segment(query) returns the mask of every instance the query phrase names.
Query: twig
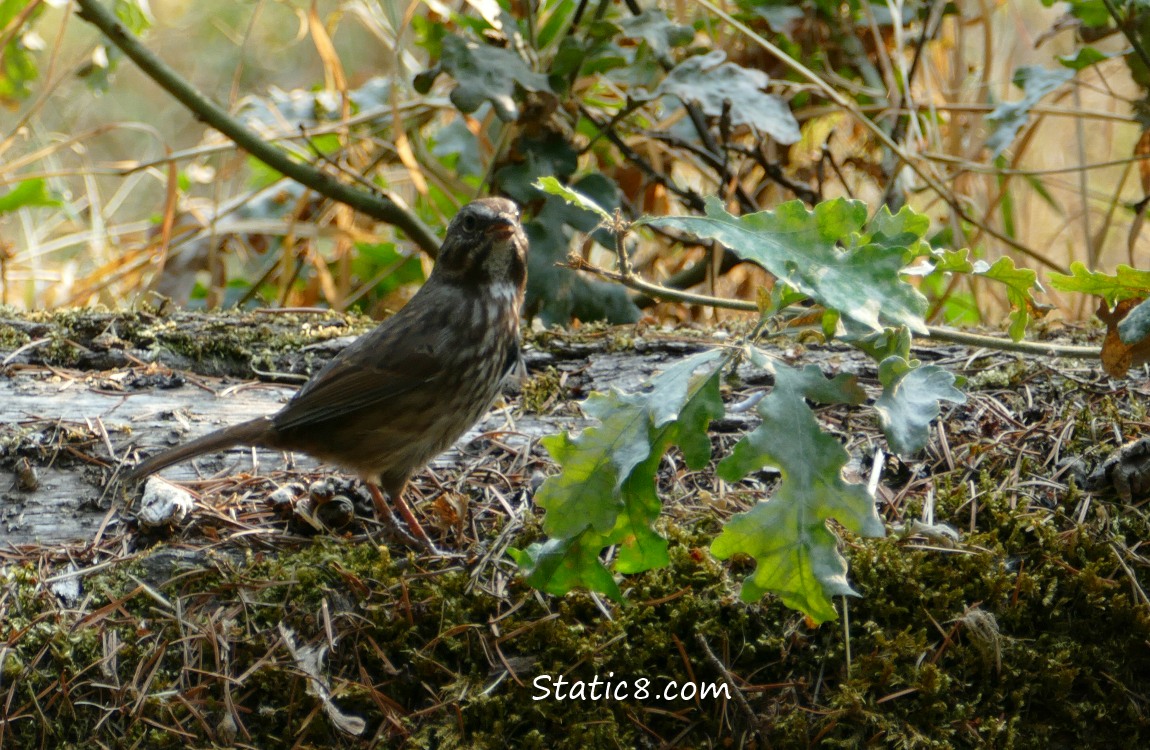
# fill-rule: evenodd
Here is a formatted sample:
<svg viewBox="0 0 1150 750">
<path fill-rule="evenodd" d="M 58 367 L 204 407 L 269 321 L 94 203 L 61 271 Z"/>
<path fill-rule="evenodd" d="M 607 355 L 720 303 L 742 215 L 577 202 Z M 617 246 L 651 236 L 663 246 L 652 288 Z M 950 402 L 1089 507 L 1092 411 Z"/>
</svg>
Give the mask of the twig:
<svg viewBox="0 0 1150 750">
<path fill-rule="evenodd" d="M 1128 22 L 1126 18 L 1121 15 L 1113 0 L 1103 0 L 1104 5 L 1117 27 L 1129 41 L 1145 67 L 1150 68 L 1150 55 L 1147 51 L 1137 27 Z"/>
<path fill-rule="evenodd" d="M 711 648 L 709 644 L 701 633 L 696 633 L 696 641 L 703 650 L 707 661 L 721 676 L 724 681 L 731 689 L 733 698 L 751 727 L 758 735 L 759 716 L 753 711 L 729 670 L 718 658 Z"/>
<path fill-rule="evenodd" d="M 598 121 L 590 110 L 583 105 L 579 105 L 580 113 L 615 146 L 626 159 L 634 164 L 646 175 L 671 192 L 683 199 L 693 211 L 700 212 L 704 210 L 705 203 L 701 196 L 688 189 L 681 188 L 665 176 L 659 172 L 628 145 L 624 141 L 616 132 L 605 124 Z"/>
<path fill-rule="evenodd" d="M 657 132 L 649 132 L 645 134 L 651 138 L 682 149 L 694 154 L 720 175 L 719 185 L 734 183 L 735 192 L 740 205 L 745 212 L 755 211 L 759 208 L 753 199 L 746 191 L 740 180 L 734 178 L 725 159 L 718 153 L 712 151 L 706 147 L 697 145 L 669 133 Z M 739 153 L 748 153 L 753 149 L 738 149 L 728 146 L 727 151 L 733 150 Z"/>
<path fill-rule="evenodd" d="M 750 158 L 764 171 L 765 175 L 778 184 L 790 191 L 798 198 L 812 205 L 821 201 L 821 196 L 810 187 L 788 177 L 777 163 L 769 160 L 763 150 L 763 143 L 758 143 L 755 148 L 738 146 L 733 144 L 728 146 L 730 150 Z"/>
<path fill-rule="evenodd" d="M 599 277 L 615 281 L 627 287 L 657 299 L 749 312 L 759 312 L 759 307 L 755 303 L 681 291 L 645 281 L 632 272 L 628 274 L 599 267 L 587 261 L 577 254 L 568 256 L 565 267 L 589 272 Z M 1099 348 L 1025 341 L 1015 341 L 998 337 L 969 333 L 936 326 L 927 326 L 927 339 L 1008 352 L 1075 359 L 1097 360 L 1100 356 Z"/>
<path fill-rule="evenodd" d="M 917 109 L 906 95 L 915 79 L 927 42 L 931 40 L 941 27 L 941 22 L 946 4 L 946 0 L 932 0 L 925 24 L 915 46 L 911 64 L 905 76 L 905 80 L 898 110 L 903 110 L 902 104 L 907 104 L 906 113 L 896 117 L 891 133 L 892 140 L 898 143 L 902 143 L 906 135 L 913 114 Z M 882 199 L 882 204 L 889 204 L 895 199 L 898 180 L 891 177 L 888 181 Z M 889 175 L 895 175 L 901 166 L 901 161 L 895 165 Z"/>
<path fill-rule="evenodd" d="M 621 210 L 616 209 L 610 229 L 615 236 L 617 261 L 620 272 L 625 278 L 632 278 L 636 276 L 630 263 L 625 244 L 626 237 L 629 231 L 629 223 L 624 218 Z"/>
</svg>

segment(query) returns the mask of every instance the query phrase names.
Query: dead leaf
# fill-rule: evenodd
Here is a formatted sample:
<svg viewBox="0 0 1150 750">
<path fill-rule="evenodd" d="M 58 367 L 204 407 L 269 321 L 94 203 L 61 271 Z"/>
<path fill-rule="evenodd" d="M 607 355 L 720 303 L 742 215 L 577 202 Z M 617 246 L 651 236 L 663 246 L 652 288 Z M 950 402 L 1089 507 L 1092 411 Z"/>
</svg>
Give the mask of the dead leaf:
<svg viewBox="0 0 1150 750">
<path fill-rule="evenodd" d="M 281 636 L 296 665 L 308 679 L 307 692 L 319 699 L 328 718 L 337 729 L 352 736 L 362 735 L 366 727 L 366 722 L 360 717 L 345 713 L 335 705 L 329 683 L 324 671 L 323 663 L 326 652 L 326 646 L 297 645 L 294 631 L 280 622 L 279 629 Z"/>
<path fill-rule="evenodd" d="M 1096 316 L 1107 325 L 1107 333 L 1101 349 L 1101 358 L 1104 369 L 1112 378 L 1124 378 L 1131 367 L 1150 362 L 1150 338 L 1145 338 L 1131 345 L 1124 344 L 1119 335 L 1118 325 L 1132 309 L 1141 303 L 1144 298 L 1133 298 L 1119 301 L 1111 311 L 1104 301 L 1100 301 Z"/>
</svg>

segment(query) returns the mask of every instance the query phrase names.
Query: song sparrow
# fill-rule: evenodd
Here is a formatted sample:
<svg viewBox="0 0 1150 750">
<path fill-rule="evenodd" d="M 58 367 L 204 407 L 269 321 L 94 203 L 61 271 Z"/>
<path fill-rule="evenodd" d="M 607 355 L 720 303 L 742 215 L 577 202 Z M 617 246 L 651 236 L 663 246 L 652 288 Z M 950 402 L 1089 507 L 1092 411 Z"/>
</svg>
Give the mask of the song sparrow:
<svg viewBox="0 0 1150 750">
<path fill-rule="evenodd" d="M 338 354 L 277 413 L 230 426 L 146 459 L 126 475 L 132 480 L 198 455 L 239 445 L 303 452 L 356 473 L 367 483 L 381 520 L 394 519 L 379 490 L 383 488 L 423 547 L 435 548 L 401 496 L 410 475 L 451 445 L 487 411 L 509 369 L 518 362 L 518 326 L 526 279 L 527 240 L 519 222 L 516 204 L 502 198 L 486 198 L 467 204 L 450 223 L 434 269 L 424 285 L 406 306 Z"/>
</svg>

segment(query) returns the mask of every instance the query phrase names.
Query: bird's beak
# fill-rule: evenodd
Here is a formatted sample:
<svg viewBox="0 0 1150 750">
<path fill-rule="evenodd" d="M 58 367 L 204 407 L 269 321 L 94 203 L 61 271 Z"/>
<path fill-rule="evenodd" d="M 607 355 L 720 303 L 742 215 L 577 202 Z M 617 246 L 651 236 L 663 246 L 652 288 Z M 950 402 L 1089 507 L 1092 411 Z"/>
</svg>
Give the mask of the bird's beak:
<svg viewBox="0 0 1150 750">
<path fill-rule="evenodd" d="M 492 225 L 488 230 L 489 235 L 500 241 L 504 241 L 513 236 L 516 230 L 517 222 L 514 218 L 505 218 L 501 217 L 498 222 Z"/>
</svg>

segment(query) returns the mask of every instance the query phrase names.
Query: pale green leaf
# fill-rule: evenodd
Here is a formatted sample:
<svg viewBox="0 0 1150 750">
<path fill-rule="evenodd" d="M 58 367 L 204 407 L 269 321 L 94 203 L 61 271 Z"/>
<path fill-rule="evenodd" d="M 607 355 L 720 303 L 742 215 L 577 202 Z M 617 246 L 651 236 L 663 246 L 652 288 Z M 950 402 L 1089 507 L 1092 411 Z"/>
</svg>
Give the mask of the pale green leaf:
<svg viewBox="0 0 1150 750">
<path fill-rule="evenodd" d="M 1016 101 L 1002 103 L 986 117 L 993 129 L 985 145 L 991 152 L 991 159 L 997 158 L 1013 141 L 1028 119 L 1030 110 L 1044 97 L 1074 77 L 1074 71 L 1065 68 L 1049 69 L 1038 66 L 1025 66 L 1016 71 L 1013 82 L 1024 91 L 1023 97 Z"/>
<path fill-rule="evenodd" d="M 1032 292 L 1040 288 L 1037 283 L 1037 273 L 1032 269 L 1016 267 L 1012 258 L 1008 256 L 1002 256 L 988 269 L 980 275 L 1005 285 L 1008 300 L 1011 306 L 1009 334 L 1013 341 L 1021 341 L 1030 319 L 1030 310 L 1034 302 Z"/>
<path fill-rule="evenodd" d="M 1005 288 L 1007 298 L 1011 306 L 1009 334 L 1014 341 L 1021 340 L 1031 317 L 1031 311 L 1035 303 L 1033 292 L 1041 291 L 1036 272 L 1031 269 L 1016 267 L 1012 258 L 1005 256 L 1001 257 L 991 265 L 980 259 L 973 259 L 969 249 L 955 250 L 931 250 L 925 272 L 960 273 L 977 275 L 1002 284 Z"/>
<path fill-rule="evenodd" d="M 611 217 L 608 212 L 592 199 L 576 190 L 561 184 L 555 177 L 545 176 L 538 179 L 533 186 L 547 193 L 564 199 L 567 203 L 592 212 L 596 214 L 606 221 L 610 221 Z"/>
<path fill-rule="evenodd" d="M 931 254 L 932 250 L 929 243 L 924 239 L 930 228 L 930 217 L 905 206 L 896 214 L 891 214 L 888 207 L 884 204 L 866 225 L 867 243 L 885 247 L 896 247 L 904 252 L 904 265 L 910 263 L 917 257 Z"/>
<path fill-rule="evenodd" d="M 893 451 L 901 455 L 909 455 L 923 448 L 928 441 L 930 424 L 940 413 L 939 402 L 944 400 L 960 404 L 966 401 L 965 395 L 954 387 L 955 375 L 935 365 L 920 365 L 916 367 L 900 356 L 891 356 L 880 362 L 879 377 L 884 389 L 875 406 L 879 413 L 884 431 Z"/>
<path fill-rule="evenodd" d="M 1071 264 L 1071 275 L 1052 273 L 1047 274 L 1052 288 L 1062 291 L 1075 292 L 1103 297 L 1111 308 L 1116 302 L 1126 299 L 1150 295 L 1150 272 L 1133 268 L 1124 264 L 1117 267 L 1115 274 L 1106 274 L 1089 270 L 1083 263 L 1076 261 Z"/>
<path fill-rule="evenodd" d="M 637 15 L 619 21 L 619 25 L 627 37 L 644 40 L 659 60 L 669 60 L 670 50 L 674 47 L 682 46 L 691 42 L 694 37 L 694 30 L 689 26 L 677 24 L 669 20 L 665 12 L 657 9 L 648 9 Z"/>
<path fill-rule="evenodd" d="M 799 200 L 781 204 L 776 210 L 735 217 L 725 211 L 717 198 L 708 198 L 705 217 L 662 217 L 649 221 L 652 225 L 677 228 L 705 239 L 717 240 L 741 258 L 756 262 L 786 284 L 840 314 L 846 321 L 876 332 L 889 325 L 905 325 L 914 332 L 925 333 L 926 298 L 899 276 L 909 248 L 882 235 L 876 244 L 870 234 L 862 234 L 866 220 L 866 206 L 862 202 L 836 199 L 820 203 L 811 212 Z M 903 239 L 916 244 L 915 234 L 907 231 Z M 847 251 L 838 247 L 839 242 L 850 246 Z"/>
<path fill-rule="evenodd" d="M 704 114 L 719 118 L 726 110 L 733 125 L 744 125 L 767 134 L 782 145 L 799 142 L 801 135 L 798 124 L 786 101 L 780 97 L 763 91 L 769 82 L 768 74 L 756 69 L 743 67 L 732 62 L 725 62 L 726 51 L 714 50 L 708 53 L 687 58 L 670 72 L 659 86 L 658 93 L 673 95 L 683 101 L 697 104 Z"/>
</svg>

